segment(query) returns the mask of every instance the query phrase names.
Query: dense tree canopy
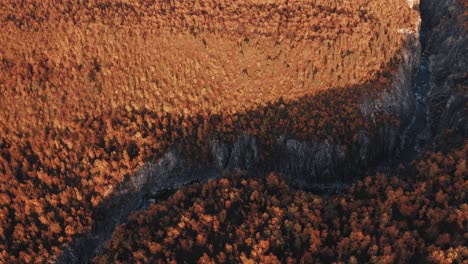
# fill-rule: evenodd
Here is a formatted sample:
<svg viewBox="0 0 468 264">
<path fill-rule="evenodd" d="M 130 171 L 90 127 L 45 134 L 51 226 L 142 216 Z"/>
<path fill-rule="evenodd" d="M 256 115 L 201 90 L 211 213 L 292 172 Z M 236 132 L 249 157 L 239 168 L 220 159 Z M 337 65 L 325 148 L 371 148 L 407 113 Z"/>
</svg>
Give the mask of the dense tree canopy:
<svg viewBox="0 0 468 264">
<path fill-rule="evenodd" d="M 202 185 L 198 183 L 179 190 L 166 201 L 158 202 L 145 211 L 132 213 L 128 223 L 118 228 L 104 251 L 94 261 L 98 263 L 145 263 L 149 262 L 174 263 L 192 262 L 197 259 L 199 263 L 427 263 L 461 263 L 468 258 L 467 240 L 468 210 L 467 198 L 468 184 L 468 173 L 466 159 L 468 152 L 468 141 L 463 148 L 455 150 L 444 156 L 440 153 L 430 153 L 414 163 L 417 170 L 416 175 L 401 167 L 399 171 L 365 177 L 353 185 L 348 192 L 336 196 L 323 197 L 289 187 L 283 179 L 273 173 L 263 178 L 244 177 L 239 175 L 212 181 Z"/>
<path fill-rule="evenodd" d="M 377 127 L 387 124 L 398 125 L 398 117 L 377 108 L 372 121 L 361 112 L 362 99 L 378 99 L 383 89 L 392 89 L 393 76 L 404 59 L 400 51 L 408 43 L 401 29 L 414 29 L 418 20 L 417 12 L 407 7 L 405 0 L 375 1 L 354 0 L 349 1 L 208 1 L 62 1 L 6 0 L 0 4 L 0 209 L 0 263 L 44 262 L 53 259 L 75 236 L 91 230 L 94 210 L 124 178 L 133 175 L 145 161 L 156 159 L 176 144 L 183 143 L 186 153 L 206 159 L 206 139 L 217 138 L 230 141 L 245 131 L 256 136 L 267 146 L 278 136 L 286 132 L 299 139 L 338 138 L 345 148 L 353 144 L 353 136 L 358 129 L 365 129 L 372 133 Z M 207 238 L 201 235 L 195 243 L 202 245 Z M 259 250 L 275 246 L 263 243 Z M 152 250 L 158 252 L 158 245 L 153 245 Z M 206 258 L 214 258 L 208 252 Z"/>
</svg>

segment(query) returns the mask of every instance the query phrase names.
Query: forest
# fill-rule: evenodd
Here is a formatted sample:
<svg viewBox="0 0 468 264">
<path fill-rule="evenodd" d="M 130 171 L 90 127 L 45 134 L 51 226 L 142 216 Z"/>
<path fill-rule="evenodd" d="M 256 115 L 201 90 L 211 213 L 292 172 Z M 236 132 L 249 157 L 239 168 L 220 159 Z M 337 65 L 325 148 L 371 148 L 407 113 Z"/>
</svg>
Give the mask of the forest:
<svg viewBox="0 0 468 264">
<path fill-rule="evenodd" d="M 235 175 L 201 184 L 197 183 L 180 189 L 165 201 L 153 204 L 145 211 L 132 213 L 128 222 L 115 231 L 105 250 L 94 259 L 94 263 L 182 263 L 189 259 L 197 259 L 197 263 L 463 263 L 468 259 L 467 234 L 468 219 L 467 190 L 468 186 L 466 158 L 468 154 L 468 145 L 466 141 L 462 148 L 447 153 L 435 152 L 428 153 L 414 162 L 416 173 L 402 166 L 398 169 L 387 174 L 380 174 L 364 177 L 343 194 L 324 197 L 290 187 L 281 176 L 272 173 L 267 176 Z"/>
<path fill-rule="evenodd" d="M 256 136 L 264 148 L 261 159 L 268 162 L 275 153 L 269 146 L 282 134 L 301 140 L 336 140 L 347 150 L 357 139 L 353 136 L 362 128 L 372 135 L 382 126 L 400 126 L 400 116 L 384 108 L 374 109 L 372 119 L 362 111 L 363 101 L 382 99 L 383 91 L 391 90 L 399 65 L 406 59 L 401 50 L 409 45 L 401 29 L 416 29 L 419 13 L 408 7 L 405 0 L 371 1 L 364 0 L 238 1 L 111 1 L 5 0 L 0 3 L 0 202 L 0 263 L 41 263 L 53 261 L 74 238 L 91 230 L 96 217 L 96 209 L 123 180 L 133 176 L 145 162 L 154 162 L 174 146 L 200 164 L 210 158 L 206 142 L 212 138 L 231 142 L 243 132 Z M 401 174 L 369 176 L 361 180 L 342 196 L 322 197 L 287 185 L 281 175 L 239 175 L 184 187 L 168 199 L 152 206 L 148 211 L 134 213 L 126 225 L 119 227 L 106 249 L 93 260 L 97 263 L 119 262 L 181 261 L 176 257 L 194 253 L 201 263 L 222 262 L 314 262 L 347 261 L 356 263 L 378 261 L 396 262 L 422 259 L 442 263 L 466 258 L 466 204 L 457 207 L 466 197 L 466 144 L 446 157 L 433 152 L 417 162 L 418 178 L 410 178 L 402 168 Z M 240 230 L 234 238 L 227 235 L 233 230 Z"/>
</svg>

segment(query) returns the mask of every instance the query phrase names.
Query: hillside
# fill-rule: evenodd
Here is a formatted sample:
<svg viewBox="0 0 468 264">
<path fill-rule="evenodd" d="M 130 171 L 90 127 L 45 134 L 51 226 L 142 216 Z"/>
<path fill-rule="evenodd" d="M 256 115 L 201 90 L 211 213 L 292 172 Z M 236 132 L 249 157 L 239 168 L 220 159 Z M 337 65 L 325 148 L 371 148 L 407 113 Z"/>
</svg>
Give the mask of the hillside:
<svg viewBox="0 0 468 264">
<path fill-rule="evenodd" d="M 161 190 L 177 188 L 191 181 L 205 181 L 214 176 L 229 175 L 235 170 L 275 170 L 284 175 L 289 188 L 311 187 L 322 183 L 351 182 L 382 161 L 398 159 L 400 151 L 400 131 L 412 122 L 415 103 L 413 88 L 418 70 L 420 50 L 419 33 L 420 13 L 405 0 L 373 1 L 230 1 L 61 1 L 7 0 L 0 4 L 0 177 L 0 263 L 51 262 L 66 252 L 81 252 L 78 257 L 88 260 L 121 222 L 149 196 L 157 196 Z M 433 120 L 456 113 L 459 118 L 465 100 L 446 111 L 439 104 Z M 465 118 L 454 119 L 438 130 L 464 126 Z M 105 262 L 114 258 L 111 245 L 96 261 Z M 91 249 L 75 249 L 81 238 L 91 242 Z M 297 189 L 298 196 L 311 197 L 315 195 Z M 456 94 L 463 93 L 465 86 L 457 82 Z M 117 245 L 119 232 L 133 233 L 121 227 L 114 236 Z M 197 194 L 200 185 L 179 191 L 178 196 L 191 188 Z M 176 169 L 171 170 L 159 165 L 166 161 Z M 145 213 L 153 217 L 157 207 Z M 155 167 L 164 174 L 151 174 Z M 98 223 L 109 227 L 99 231 Z M 174 208 L 178 213 L 188 208 Z M 452 242 L 460 245 L 461 238 Z"/>
<path fill-rule="evenodd" d="M 11 1 L 3 4 L 0 16 L 2 21 L 2 75 L 0 80 L 8 92 L 2 95 L 2 100 L 7 103 L 2 112 L 5 120 L 17 132 L 41 133 L 47 127 L 58 129 L 69 122 L 107 114 L 116 108 L 143 109 L 161 114 L 168 113 L 185 117 L 199 114 L 234 113 L 275 102 L 281 97 L 288 101 L 326 89 L 362 85 L 370 81 L 384 81 L 383 73 L 395 71 L 400 51 L 406 39 L 402 31 L 417 29 L 418 14 L 405 6 L 405 1 L 393 0 L 385 4 L 375 1 L 355 1 L 340 5 L 338 1 L 302 1 L 294 3 L 262 1 L 251 3 L 247 1 L 228 1 L 221 3 L 174 1 L 171 5 L 162 2 L 135 4 L 122 2 L 94 1 L 83 4 L 59 1 Z M 21 96 L 24 100 L 14 101 Z"/>
<path fill-rule="evenodd" d="M 388 175 L 380 174 L 366 177 L 355 184 L 343 194 L 323 197 L 289 187 L 282 177 L 273 174 L 259 178 L 234 175 L 201 185 L 197 183 L 180 189 L 165 201 L 153 204 L 146 211 L 136 212 L 129 216 L 128 223 L 119 227 L 101 254 L 94 259 L 94 263 L 183 263 L 189 259 L 193 263 L 394 263 L 463 263 L 468 257 L 467 239 L 468 211 L 466 192 L 468 185 L 466 159 L 468 152 L 468 145 L 466 141 L 462 149 L 455 149 L 449 153 L 428 153 L 415 163 L 417 173 L 401 168 Z"/>
</svg>

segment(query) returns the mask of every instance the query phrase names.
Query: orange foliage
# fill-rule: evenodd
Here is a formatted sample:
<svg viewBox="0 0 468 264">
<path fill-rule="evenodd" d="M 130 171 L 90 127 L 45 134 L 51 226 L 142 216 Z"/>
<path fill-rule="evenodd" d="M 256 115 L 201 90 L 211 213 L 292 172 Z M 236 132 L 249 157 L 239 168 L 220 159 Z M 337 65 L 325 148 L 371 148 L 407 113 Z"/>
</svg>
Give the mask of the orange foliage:
<svg viewBox="0 0 468 264">
<path fill-rule="evenodd" d="M 84 2 L 68 1 L 5 0 L 0 6 L 0 174 L 0 262 L 45 262 L 52 259 L 76 235 L 91 230 L 94 210 L 126 176 L 132 175 L 145 161 L 157 158 L 178 143 L 194 146 L 185 150 L 188 156 L 207 158 L 206 141 L 210 137 L 230 141 L 244 131 L 256 135 L 265 146 L 271 145 L 278 136 L 287 132 L 299 139 L 323 139 L 332 136 L 347 144 L 352 142 L 352 135 L 359 129 L 373 130 L 384 123 L 398 123 L 395 116 L 376 112 L 376 123 L 369 122 L 359 108 L 363 97 L 377 98 L 383 89 L 390 89 L 396 68 L 402 60 L 398 51 L 405 45 L 405 36 L 398 31 L 402 28 L 413 28 L 418 14 L 406 7 L 405 0 L 373 1 L 302 1 L 253 3 L 249 1 L 169 1 L 113 1 L 101 0 Z M 237 201 L 227 200 L 223 206 L 227 216 L 209 221 L 212 229 L 228 218 Z M 191 219 L 181 224 L 202 230 L 204 225 Z M 134 251 L 131 257 L 146 262 L 142 251 Z M 166 239 L 170 242 L 180 239 L 173 229 Z M 252 194 L 252 202 L 265 202 L 261 195 Z M 271 222 L 279 226 L 281 214 L 277 212 Z M 187 248 L 199 246 L 191 241 L 180 242 Z M 208 261 L 230 258 L 210 254 Z M 149 250 L 160 253 L 159 244 L 152 244 Z M 279 240 L 270 243 L 270 248 L 287 242 Z M 277 187 L 278 183 L 274 178 L 270 184 Z M 264 159 L 270 154 L 267 150 Z"/>
<path fill-rule="evenodd" d="M 457 168 L 463 167 L 468 155 L 468 141 L 464 146 L 443 156 L 439 153 L 429 153 L 417 163 L 417 178 L 411 172 L 401 168 L 398 177 L 381 174 L 367 177 L 353 185 L 347 193 L 323 198 L 308 192 L 290 188 L 280 176 L 272 174 L 260 179 L 247 178 L 243 175 L 233 175 L 229 178 L 211 181 L 203 185 L 196 184 L 182 188 L 179 192 L 185 193 L 183 207 L 178 203 L 180 194 L 150 206 L 147 211 L 134 213 L 129 219 L 138 219 L 142 216 L 148 221 L 143 225 L 133 220 L 115 230 L 114 238 L 100 255 L 94 259 L 94 263 L 125 262 L 134 262 L 131 252 L 135 250 L 144 251 L 150 262 L 161 263 L 169 259 L 176 259 L 180 262 L 197 259 L 202 263 L 210 263 L 216 260 L 229 263 L 379 263 L 462 263 L 468 256 L 467 242 L 468 208 L 466 201 L 468 182 L 467 173 L 460 174 Z M 166 241 L 164 233 L 158 230 L 177 228 L 181 235 L 176 239 L 160 245 L 164 248 L 156 254 L 150 253 L 149 243 Z M 226 215 L 220 222 L 220 229 L 215 231 L 211 222 L 204 220 L 208 214 L 210 219 L 216 219 L 223 211 Z M 189 249 L 182 247 L 183 241 L 197 241 L 196 246 Z M 151 232 L 145 232 L 146 236 L 134 236 L 142 228 L 149 228 Z M 195 223 L 185 228 L 176 227 L 179 222 Z M 450 185 L 440 185 L 439 178 L 443 175 Z M 440 192 L 448 193 L 435 201 L 434 196 Z M 227 211 L 223 205 L 230 200 L 232 205 Z M 213 191 L 209 195 L 202 190 L 207 186 Z M 123 249 L 123 243 L 130 243 L 131 247 Z M 434 174 L 429 169 L 435 167 L 438 173 Z M 159 210 L 163 207 L 170 208 L 168 212 Z M 171 218 L 160 218 L 168 213 Z"/>
</svg>

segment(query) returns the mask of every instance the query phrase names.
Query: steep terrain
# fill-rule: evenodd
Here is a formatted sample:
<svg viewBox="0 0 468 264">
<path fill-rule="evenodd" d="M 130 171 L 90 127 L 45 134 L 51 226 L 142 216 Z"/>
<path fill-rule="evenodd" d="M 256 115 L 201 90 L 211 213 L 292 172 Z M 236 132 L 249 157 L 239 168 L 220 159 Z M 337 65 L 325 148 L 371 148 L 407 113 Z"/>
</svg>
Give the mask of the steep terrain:
<svg viewBox="0 0 468 264">
<path fill-rule="evenodd" d="M 202 184 L 196 183 L 180 189 L 169 198 L 152 205 L 146 211 L 133 213 L 126 224 L 119 227 L 114 233 L 111 240 L 101 254 L 94 259 L 94 263 L 197 263 L 331 263 L 335 262 L 354 263 L 462 263 L 468 258 L 467 233 L 468 218 L 467 191 L 468 186 L 466 158 L 468 154 L 468 141 L 462 148 L 446 153 L 429 153 L 415 162 L 416 172 L 401 168 L 387 175 L 380 174 L 367 177 L 359 181 L 343 194 L 325 197 L 292 188 L 280 177 L 274 174 L 259 178 L 234 175 Z"/>
<path fill-rule="evenodd" d="M 397 0 L 387 2 L 354 0 L 345 5 L 337 1 L 265 2 L 253 4 L 248 1 L 229 1 L 219 4 L 178 1 L 167 3 L 131 3 L 98 1 L 79 4 L 50 1 L 5 2 L 1 4 L 2 38 L 1 68 L 0 149 L 0 260 L 11 263 L 50 260 L 60 254 L 59 263 L 86 262 L 97 252 L 113 231 L 130 213 L 166 192 L 196 180 L 203 182 L 237 169 L 283 172 L 291 185 L 311 187 L 351 181 L 369 167 L 385 160 L 397 158 L 401 149 L 413 144 L 400 143 L 400 131 L 411 125 L 419 113 L 413 90 L 419 65 L 420 50 L 418 5 Z M 454 11 L 438 11 L 438 4 L 427 2 L 420 3 L 424 11 L 459 15 L 457 19 L 435 19 L 430 24 L 427 38 L 442 39 L 434 33 L 452 25 L 465 35 L 464 16 Z M 445 114 L 454 118 L 444 126 L 464 128 L 466 138 L 465 101 L 460 105 L 456 96 L 447 104 Z M 429 57 L 431 73 L 431 98 L 438 98 L 441 80 L 451 64 L 436 69 L 436 62 L 445 56 Z M 453 60 L 464 54 L 465 38 L 453 34 L 457 48 L 448 45 Z M 451 78 L 459 85 L 449 90 L 464 91 L 461 63 Z M 427 116 L 444 120 L 434 107 Z M 419 130 L 406 134 L 410 138 L 420 134 Z M 453 4 L 465 6 L 462 1 Z"/>
<path fill-rule="evenodd" d="M 147 165 L 152 169 L 143 168 L 131 184 L 138 186 L 153 186 L 154 190 L 148 189 L 138 193 L 157 193 L 162 189 L 182 185 L 194 180 L 201 180 L 221 175 L 215 172 L 235 168 L 250 169 L 259 165 L 259 150 L 255 138 L 244 134 L 231 145 L 225 143 L 211 142 L 210 146 L 214 164 L 207 174 L 199 173 L 190 173 L 197 170 L 188 170 L 185 164 L 176 164 L 182 160 L 175 152 L 171 152 L 162 159 L 158 165 Z M 276 150 L 278 154 L 275 166 L 268 168 L 285 173 L 291 183 L 291 176 L 303 176 L 315 172 L 320 165 L 323 169 L 318 168 L 320 176 L 329 173 L 333 175 L 336 171 L 331 172 L 327 169 L 340 167 L 343 163 L 336 163 L 337 157 L 346 155 L 335 148 L 328 142 L 319 147 L 321 143 L 315 145 L 308 142 L 301 142 L 293 139 L 288 140 L 283 136 L 279 136 L 278 146 Z M 407 116 L 412 116 L 410 122 L 407 126 L 403 126 L 401 147 L 403 151 L 403 158 L 413 157 L 422 151 L 425 142 L 421 142 L 421 137 L 426 141 L 431 139 L 423 136 L 427 135 L 426 127 L 432 124 L 429 110 L 423 102 L 428 100 L 427 92 L 431 73 L 428 68 L 430 62 L 429 58 L 433 53 L 427 50 L 427 42 L 430 37 L 438 32 L 432 32 L 433 28 L 428 26 L 428 20 L 423 20 L 423 27 L 421 31 L 423 56 L 414 88 L 416 109 L 407 110 Z M 431 256 L 431 261 L 446 261 L 449 257 L 439 250 L 440 254 Z M 365 155 L 369 144 L 369 140 L 363 139 L 364 143 L 359 152 L 361 155 Z M 135 200 L 134 209 L 139 204 L 144 203 L 144 194 Z M 431 10 L 423 9 L 423 15 L 427 17 L 429 12 L 447 12 L 443 10 Z M 453 46 L 449 48 L 459 50 L 457 56 L 461 56 L 465 51 Z M 321 189 L 325 187 L 337 187 L 337 184 L 319 185 Z M 464 35 L 459 35 L 457 46 L 464 41 Z M 451 135 L 464 138 L 463 133 L 457 132 Z M 466 108 L 462 107 L 457 110 L 466 112 Z M 458 124 L 467 124 L 462 120 L 458 120 Z M 423 2 L 422 6 L 428 6 L 429 2 Z M 455 23 L 461 23 L 459 15 Z M 465 175 L 467 172 L 459 172 L 459 175 Z M 120 199 L 128 201 L 125 195 Z M 465 96 L 462 89 L 461 97 Z M 178 180 L 174 181 L 174 174 Z M 459 139 L 455 145 L 460 144 Z M 143 238 L 140 242 L 145 243 Z M 457 60 L 455 56 L 451 59 Z M 455 31 L 455 35 L 459 33 Z M 464 250 L 460 248 L 456 250 Z"/>
<path fill-rule="evenodd" d="M 358 182 L 348 191 L 341 195 L 324 198 L 290 190 L 286 183 L 271 175 L 260 180 L 229 178 L 181 189 L 166 201 L 150 206 L 149 211 L 137 212 L 129 218 L 129 222 L 118 229 L 104 251 L 93 261 L 100 263 L 119 260 L 144 261 L 183 261 L 187 255 L 201 263 L 241 262 L 246 263 L 264 262 L 278 263 L 302 261 L 308 263 L 343 261 L 354 263 L 370 262 L 389 263 L 461 263 L 468 258 L 467 237 L 466 199 L 468 176 L 466 168 L 467 147 L 466 94 L 466 1 L 432 1 L 421 1 L 423 20 L 421 35 L 423 55 L 415 87 L 416 106 L 411 120 L 407 127 L 403 127 L 401 144 L 404 158 L 410 160 L 427 147 L 445 151 L 426 155 L 414 162 L 416 170 L 400 168 L 385 175 L 372 176 Z M 309 149 L 306 143 L 289 141 L 285 148 L 294 149 L 278 160 L 280 170 L 284 169 L 284 162 L 297 165 L 302 158 L 316 155 L 317 150 Z M 255 158 L 256 148 L 244 147 L 252 153 L 239 156 Z M 221 162 L 226 154 L 215 147 L 214 151 Z M 243 135 L 234 146 L 242 145 L 248 142 Z M 243 168 L 248 169 L 250 163 L 248 158 Z M 431 144 L 433 136 L 439 143 Z M 168 217 L 158 218 L 161 213 Z M 230 236 L 235 231 L 236 237 Z"/>
<path fill-rule="evenodd" d="M 468 135 L 467 107 L 467 87 L 468 49 L 467 36 L 468 32 L 467 25 L 467 13 L 468 1 L 431 1 L 427 0 L 421 2 L 421 6 L 424 16 L 423 18 L 428 29 L 424 50 L 429 56 L 429 65 L 430 79 L 427 94 L 423 100 L 430 114 L 431 132 L 434 136 L 448 129 L 457 131 L 459 135 L 465 137 Z"/>
<path fill-rule="evenodd" d="M 404 160 L 414 158 L 432 138 L 446 137 L 444 131 L 450 130 L 453 138 L 445 144 L 447 148 L 460 145 L 467 136 L 468 127 L 467 116 L 467 55 L 467 42 L 466 11 L 468 3 L 464 1 L 426 1 L 421 2 L 422 23 L 421 28 L 422 57 L 416 87 L 416 111 L 413 119 L 404 134 L 411 135 L 403 143 L 405 150 Z"/>
</svg>

